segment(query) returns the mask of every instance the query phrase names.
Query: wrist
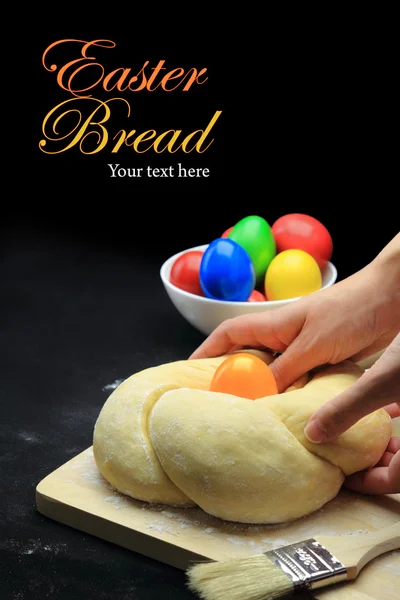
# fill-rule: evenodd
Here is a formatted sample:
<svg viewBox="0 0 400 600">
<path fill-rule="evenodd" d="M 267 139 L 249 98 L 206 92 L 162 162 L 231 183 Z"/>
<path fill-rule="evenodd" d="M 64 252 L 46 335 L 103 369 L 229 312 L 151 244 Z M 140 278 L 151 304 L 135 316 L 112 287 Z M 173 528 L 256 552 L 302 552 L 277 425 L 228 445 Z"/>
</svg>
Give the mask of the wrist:
<svg viewBox="0 0 400 600">
<path fill-rule="evenodd" d="M 383 335 L 388 344 L 400 330 L 400 233 L 372 262 L 349 278 L 347 289 L 347 293 L 352 295 L 356 312 L 360 311 L 368 317 L 367 321 L 370 328 L 371 344 Z"/>
<path fill-rule="evenodd" d="M 370 264 L 371 273 L 373 278 L 384 292 L 392 297 L 394 301 L 400 302 L 400 234 L 398 234 L 376 257 Z"/>
<path fill-rule="evenodd" d="M 400 330 L 400 244 L 390 252 L 382 252 L 368 267 L 370 270 L 368 278 L 372 284 L 372 288 L 371 292 L 380 297 L 382 306 L 385 306 L 385 310 L 392 321 Z"/>
</svg>

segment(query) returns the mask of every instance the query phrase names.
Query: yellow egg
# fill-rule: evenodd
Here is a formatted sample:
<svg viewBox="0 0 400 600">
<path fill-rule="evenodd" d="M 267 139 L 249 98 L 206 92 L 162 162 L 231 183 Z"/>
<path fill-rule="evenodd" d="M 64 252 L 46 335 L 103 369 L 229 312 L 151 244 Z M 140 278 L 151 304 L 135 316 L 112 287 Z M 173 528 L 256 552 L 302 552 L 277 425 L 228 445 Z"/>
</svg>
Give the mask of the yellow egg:
<svg viewBox="0 0 400 600">
<path fill-rule="evenodd" d="M 269 266 L 266 272 L 265 279 L 265 292 L 267 297 L 270 301 L 287 299 L 307 295 L 321 289 L 322 283 L 321 271 L 315 259 L 305 251 L 297 249 L 289 249 L 281 252 L 274 257 Z"/>
</svg>

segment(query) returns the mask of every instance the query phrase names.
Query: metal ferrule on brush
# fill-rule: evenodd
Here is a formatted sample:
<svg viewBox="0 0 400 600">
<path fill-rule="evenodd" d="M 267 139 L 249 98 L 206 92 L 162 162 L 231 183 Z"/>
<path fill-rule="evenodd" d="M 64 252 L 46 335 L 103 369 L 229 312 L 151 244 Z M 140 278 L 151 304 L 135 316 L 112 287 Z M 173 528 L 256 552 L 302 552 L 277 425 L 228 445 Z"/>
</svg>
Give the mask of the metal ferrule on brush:
<svg viewBox="0 0 400 600">
<path fill-rule="evenodd" d="M 342 563 L 338 560 L 326 549 L 314 539 L 309 539 L 283 548 L 270 551 L 264 554 L 283 571 L 287 575 L 292 579 L 296 592 L 310 589 L 314 589 L 342 581 L 347 580 L 347 572 Z"/>
</svg>

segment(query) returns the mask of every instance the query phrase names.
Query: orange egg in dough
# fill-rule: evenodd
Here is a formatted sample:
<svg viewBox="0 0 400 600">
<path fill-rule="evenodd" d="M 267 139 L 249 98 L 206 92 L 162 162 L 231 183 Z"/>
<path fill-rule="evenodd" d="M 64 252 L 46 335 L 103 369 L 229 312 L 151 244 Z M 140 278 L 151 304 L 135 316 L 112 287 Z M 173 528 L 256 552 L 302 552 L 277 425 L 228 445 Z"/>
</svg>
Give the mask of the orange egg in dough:
<svg viewBox="0 0 400 600">
<path fill-rule="evenodd" d="M 243 352 L 239 352 L 228 357 L 225 361 L 221 363 L 215 372 L 210 385 L 210 391 L 226 393 L 253 400 L 266 396 L 273 395 L 278 393 L 277 384 L 270 368 L 258 357 L 249 353 Z"/>
</svg>

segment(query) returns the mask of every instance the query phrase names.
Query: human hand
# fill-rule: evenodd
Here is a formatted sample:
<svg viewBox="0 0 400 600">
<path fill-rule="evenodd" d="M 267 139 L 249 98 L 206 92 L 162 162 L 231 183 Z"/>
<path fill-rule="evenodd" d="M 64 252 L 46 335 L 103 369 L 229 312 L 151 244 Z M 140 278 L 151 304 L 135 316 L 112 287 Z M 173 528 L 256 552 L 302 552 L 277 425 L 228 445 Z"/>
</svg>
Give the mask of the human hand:
<svg viewBox="0 0 400 600">
<path fill-rule="evenodd" d="M 241 348 L 267 348 L 281 353 L 270 366 L 277 383 L 278 391 L 282 392 L 303 374 L 318 366 L 325 364 L 335 364 L 346 359 L 358 360 L 387 347 L 400 329 L 400 301 L 398 297 L 398 289 L 381 265 L 372 263 L 368 267 L 332 287 L 307 296 L 280 309 L 262 313 L 254 313 L 224 321 L 189 358 L 198 358 L 222 355 Z"/>
<path fill-rule="evenodd" d="M 333 440 L 362 418 L 380 408 L 385 408 L 392 418 L 400 416 L 400 332 L 375 364 L 344 392 L 326 403 L 313 414 L 306 427 L 305 432 L 308 439 L 315 443 L 322 443 Z M 390 441 L 386 450 L 377 465 L 368 470 L 356 473 L 347 477 L 345 483 L 346 487 L 353 490 L 369 494 L 387 494 L 400 492 L 400 438 L 393 437 Z"/>
<path fill-rule="evenodd" d="M 385 452 L 378 463 L 373 468 L 350 475 L 346 479 L 344 485 L 351 490 L 372 495 L 398 493 L 400 492 L 400 438 L 394 437 L 390 440 Z"/>
<path fill-rule="evenodd" d="M 400 275 L 399 271 L 400 239 L 399 233 L 371 264 L 347 279 L 329 288 L 307 296 L 281 309 L 269 312 L 245 315 L 222 323 L 189 358 L 198 358 L 221 355 L 242 348 L 268 348 L 282 354 L 270 365 L 276 380 L 279 392 L 283 391 L 302 375 L 316 367 L 325 364 L 335 364 L 346 359 L 361 360 L 389 346 L 400 330 Z M 335 438 L 362 417 L 383 406 L 392 417 L 400 416 L 399 400 L 400 396 L 399 368 L 400 362 L 399 346 L 400 340 L 398 335 L 395 341 L 368 372 L 350 389 L 324 406 L 311 417 L 306 434 L 312 442 L 322 442 Z M 367 493 L 393 493 L 400 490 L 400 452 L 398 439 L 393 437 L 379 463 L 373 469 L 347 477 L 346 483 L 349 488 Z"/>
</svg>

